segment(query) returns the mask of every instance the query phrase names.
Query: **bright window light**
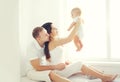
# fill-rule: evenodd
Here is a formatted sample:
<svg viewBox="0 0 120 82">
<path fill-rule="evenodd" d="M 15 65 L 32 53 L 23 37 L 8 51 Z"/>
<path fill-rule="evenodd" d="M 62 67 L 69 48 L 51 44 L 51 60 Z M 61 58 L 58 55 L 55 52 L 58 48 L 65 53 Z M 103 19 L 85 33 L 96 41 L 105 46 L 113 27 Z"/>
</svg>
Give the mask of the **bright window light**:
<svg viewBox="0 0 120 82">
<path fill-rule="evenodd" d="M 66 45 L 65 49 L 68 55 L 69 54 L 71 58 L 76 58 L 80 59 L 80 58 L 93 60 L 97 60 L 104 61 L 102 60 L 113 61 L 120 61 L 119 58 L 120 60 L 120 37 L 119 39 L 120 32 L 119 27 L 120 29 L 119 19 L 120 21 L 120 9 L 119 11 L 120 4 L 119 6 L 120 1 L 118 0 L 61 0 L 60 11 L 60 21 L 61 29 L 60 27 L 61 32 L 61 36 L 65 36 L 69 34 L 70 32 L 67 31 L 68 26 L 69 26 L 72 21 L 71 14 L 71 9 L 75 7 L 77 7 L 81 8 L 82 12 L 82 17 L 84 18 L 85 24 L 83 28 L 84 32 L 83 47 L 81 51 L 80 52 L 76 52 L 76 48 L 73 42 L 70 43 Z"/>
<path fill-rule="evenodd" d="M 120 33 L 120 21 L 119 23 L 120 17 L 120 12 L 119 7 L 120 9 L 120 3 L 119 5 L 120 1 L 118 0 L 111 0 L 110 9 L 110 29 L 111 43 L 111 57 L 114 58 L 120 58 L 120 35 L 119 37 Z"/>
<path fill-rule="evenodd" d="M 71 11 L 71 10 L 73 7 L 77 7 L 81 8 L 82 12 L 82 15 L 84 19 L 85 23 L 83 30 L 84 29 L 83 49 L 79 52 L 76 52 L 76 49 L 72 41 L 71 44 L 72 45 L 67 45 L 68 47 L 66 49 L 68 53 L 73 55 L 72 57 L 82 58 L 80 57 L 86 58 L 95 58 L 93 59 L 100 58 L 107 58 L 107 43 L 106 36 L 107 38 L 106 29 L 106 4 L 105 0 L 67 0 L 67 2 L 64 8 L 62 4 L 62 8 L 63 12 L 62 14 L 63 16 L 61 18 L 61 23 L 65 22 L 64 23 L 62 27 L 64 28 L 61 28 L 62 32 L 63 37 L 64 36 L 67 35 L 68 32 L 65 31 L 69 25 L 72 21 L 71 14 L 70 15 Z M 65 32 L 62 31 L 64 30 Z"/>
</svg>

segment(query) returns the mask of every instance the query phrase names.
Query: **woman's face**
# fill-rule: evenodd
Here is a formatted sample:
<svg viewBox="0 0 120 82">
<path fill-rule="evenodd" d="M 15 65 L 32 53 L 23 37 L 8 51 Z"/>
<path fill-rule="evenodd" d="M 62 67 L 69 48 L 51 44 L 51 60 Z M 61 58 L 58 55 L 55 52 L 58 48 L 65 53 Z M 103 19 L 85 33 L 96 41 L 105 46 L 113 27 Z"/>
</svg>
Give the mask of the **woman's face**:
<svg viewBox="0 0 120 82">
<path fill-rule="evenodd" d="M 57 36 L 58 35 L 58 31 L 56 27 L 52 24 L 51 23 L 52 30 L 51 28 L 51 32 L 53 36 Z"/>
</svg>

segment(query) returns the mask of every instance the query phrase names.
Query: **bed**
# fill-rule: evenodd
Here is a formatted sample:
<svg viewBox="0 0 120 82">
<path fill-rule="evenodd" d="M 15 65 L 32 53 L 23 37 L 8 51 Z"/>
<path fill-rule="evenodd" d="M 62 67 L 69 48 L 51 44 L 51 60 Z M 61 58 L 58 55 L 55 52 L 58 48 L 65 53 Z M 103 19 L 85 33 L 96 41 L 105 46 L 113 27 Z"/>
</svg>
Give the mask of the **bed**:
<svg viewBox="0 0 120 82">
<path fill-rule="evenodd" d="M 73 82 L 101 82 L 101 80 L 96 78 L 89 78 L 89 77 L 84 76 L 80 74 L 77 74 L 70 77 L 69 78 Z M 38 82 L 38 81 L 34 81 L 29 79 L 30 79 L 25 76 L 21 78 L 21 82 Z M 112 82 L 120 82 L 120 78 L 119 77 Z M 41 82 L 44 82 L 44 81 L 41 81 Z M 39 81 L 40 82 L 40 81 Z"/>
</svg>

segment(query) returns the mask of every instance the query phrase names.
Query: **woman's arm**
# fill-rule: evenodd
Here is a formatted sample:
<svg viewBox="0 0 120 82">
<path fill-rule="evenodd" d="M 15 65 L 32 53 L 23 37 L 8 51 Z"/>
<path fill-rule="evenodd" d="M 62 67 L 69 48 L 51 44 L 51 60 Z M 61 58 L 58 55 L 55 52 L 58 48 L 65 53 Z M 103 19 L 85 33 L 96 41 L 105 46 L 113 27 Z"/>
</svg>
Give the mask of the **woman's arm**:
<svg viewBox="0 0 120 82">
<path fill-rule="evenodd" d="M 39 71 L 50 70 L 61 70 L 65 68 L 65 64 L 64 63 L 60 63 L 56 65 L 45 65 L 47 66 L 43 65 L 40 65 L 39 61 L 40 63 L 40 60 L 38 58 L 36 59 L 34 59 L 30 61 L 32 66 L 33 66 L 35 70 Z"/>
<path fill-rule="evenodd" d="M 69 27 L 68 30 L 69 31 L 73 28 L 76 23 L 77 22 L 72 22 Z"/>
<path fill-rule="evenodd" d="M 71 32 L 66 38 L 62 38 L 58 40 L 53 41 L 53 42 L 54 46 L 53 44 L 54 47 L 62 45 L 67 43 L 73 40 L 74 36 L 75 36 L 80 24 L 80 19 L 78 19 L 78 20 L 75 25 L 75 26 Z"/>
</svg>

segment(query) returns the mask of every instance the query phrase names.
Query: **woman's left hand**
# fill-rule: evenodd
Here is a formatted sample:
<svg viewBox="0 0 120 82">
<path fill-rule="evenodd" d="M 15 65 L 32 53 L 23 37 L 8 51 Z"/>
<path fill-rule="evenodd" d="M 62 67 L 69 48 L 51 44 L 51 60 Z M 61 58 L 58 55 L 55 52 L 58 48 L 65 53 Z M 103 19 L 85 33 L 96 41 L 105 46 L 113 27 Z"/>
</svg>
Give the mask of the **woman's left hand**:
<svg viewBox="0 0 120 82">
<path fill-rule="evenodd" d="M 66 63 L 64 64 L 68 65 L 72 62 L 68 60 L 64 62 Z"/>
</svg>

